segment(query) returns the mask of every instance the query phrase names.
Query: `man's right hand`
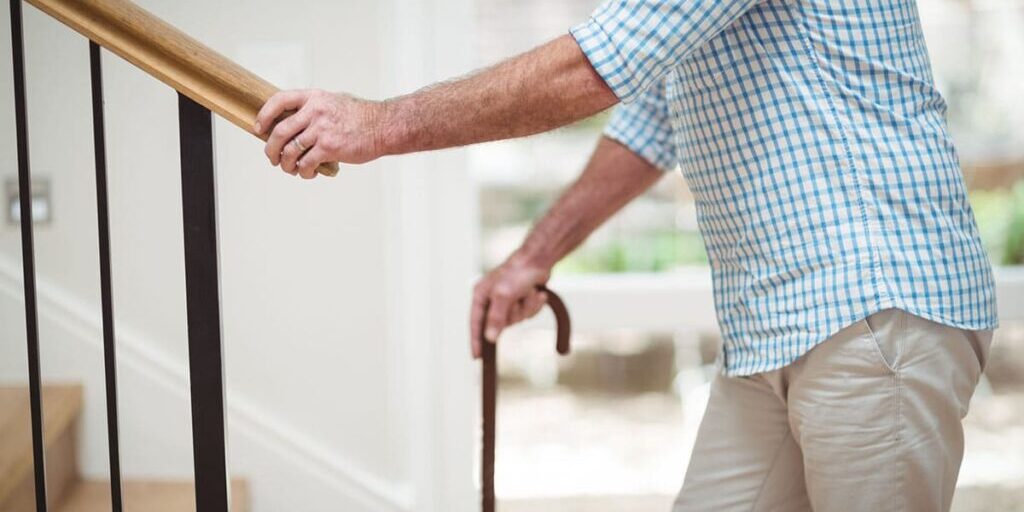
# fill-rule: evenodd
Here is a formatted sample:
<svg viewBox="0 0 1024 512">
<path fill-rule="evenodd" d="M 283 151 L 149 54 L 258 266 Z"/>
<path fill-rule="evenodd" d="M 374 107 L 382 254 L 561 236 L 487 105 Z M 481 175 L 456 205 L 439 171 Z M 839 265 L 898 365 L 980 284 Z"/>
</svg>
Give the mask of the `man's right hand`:
<svg viewBox="0 0 1024 512">
<path fill-rule="evenodd" d="M 539 290 L 539 286 L 545 284 L 550 276 L 550 267 L 538 266 L 514 255 L 510 259 L 480 279 L 475 286 L 471 314 L 471 341 L 473 358 L 481 357 L 481 340 L 485 338 L 492 343 L 496 341 L 502 330 L 507 327 L 536 315 L 543 307 L 547 300 L 547 294 Z"/>
</svg>

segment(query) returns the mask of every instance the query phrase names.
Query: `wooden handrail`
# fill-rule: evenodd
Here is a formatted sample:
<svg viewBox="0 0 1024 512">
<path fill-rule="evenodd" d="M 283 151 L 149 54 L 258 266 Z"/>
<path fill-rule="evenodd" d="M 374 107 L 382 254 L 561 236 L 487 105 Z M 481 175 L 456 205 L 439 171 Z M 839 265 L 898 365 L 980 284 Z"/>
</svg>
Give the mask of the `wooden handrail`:
<svg viewBox="0 0 1024 512">
<path fill-rule="evenodd" d="M 262 136 L 253 132 L 256 115 L 264 103 L 279 89 L 260 77 L 213 50 L 128 0 L 26 0 L 32 5 L 121 57 L 244 130 L 265 140 Z M 335 176 L 339 170 L 336 163 L 322 164 L 317 170 L 320 175 Z"/>
</svg>

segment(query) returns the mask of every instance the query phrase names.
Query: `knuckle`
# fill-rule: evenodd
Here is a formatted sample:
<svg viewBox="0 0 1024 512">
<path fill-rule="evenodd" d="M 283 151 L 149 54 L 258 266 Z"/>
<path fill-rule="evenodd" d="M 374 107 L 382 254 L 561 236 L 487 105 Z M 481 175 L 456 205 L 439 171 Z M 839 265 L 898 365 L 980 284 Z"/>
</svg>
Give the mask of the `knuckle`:
<svg viewBox="0 0 1024 512">
<path fill-rule="evenodd" d="M 274 132 L 279 132 L 282 137 L 290 133 L 294 132 L 297 126 L 297 120 L 295 116 L 291 116 L 284 120 L 279 123 Z"/>
<path fill-rule="evenodd" d="M 342 149 L 342 145 L 339 140 L 335 137 L 328 137 L 323 139 L 320 143 L 324 150 L 332 153 L 340 151 Z"/>
<path fill-rule="evenodd" d="M 505 299 L 511 298 L 514 294 L 512 287 L 503 283 L 498 285 L 494 289 L 494 294 L 499 297 Z"/>
</svg>

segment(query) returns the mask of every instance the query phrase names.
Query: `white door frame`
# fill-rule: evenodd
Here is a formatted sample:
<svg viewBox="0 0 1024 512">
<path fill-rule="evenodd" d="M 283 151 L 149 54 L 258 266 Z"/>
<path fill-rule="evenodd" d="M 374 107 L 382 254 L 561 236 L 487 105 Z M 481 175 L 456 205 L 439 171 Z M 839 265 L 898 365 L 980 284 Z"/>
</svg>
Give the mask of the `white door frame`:
<svg viewBox="0 0 1024 512">
<path fill-rule="evenodd" d="M 475 423 L 477 390 L 476 367 L 469 357 L 467 324 L 470 289 L 478 260 L 476 188 L 470 178 L 463 151 L 449 151 L 396 158 L 385 183 L 386 266 L 392 273 L 385 277 L 388 298 L 387 337 L 390 359 L 393 428 L 390 439 L 396 439 L 395 454 L 409 470 L 400 500 L 417 512 L 467 512 L 477 509 L 477 489 L 473 479 L 476 439 Z M 383 11 L 386 47 L 381 51 L 385 81 L 380 88 L 389 96 L 409 92 L 425 85 L 468 71 L 472 64 L 473 32 L 473 0 L 391 0 Z"/>
</svg>

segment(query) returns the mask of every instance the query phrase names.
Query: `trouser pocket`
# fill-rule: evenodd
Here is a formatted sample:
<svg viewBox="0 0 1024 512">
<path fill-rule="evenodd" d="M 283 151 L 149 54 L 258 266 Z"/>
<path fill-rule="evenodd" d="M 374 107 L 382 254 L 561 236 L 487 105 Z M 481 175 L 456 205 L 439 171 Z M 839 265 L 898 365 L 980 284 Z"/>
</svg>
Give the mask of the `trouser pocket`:
<svg viewBox="0 0 1024 512">
<path fill-rule="evenodd" d="M 867 332 L 866 337 L 879 362 L 889 371 L 894 373 L 898 371 L 906 326 L 906 319 L 907 313 L 897 309 L 889 309 L 871 315 L 860 322 Z"/>
</svg>

